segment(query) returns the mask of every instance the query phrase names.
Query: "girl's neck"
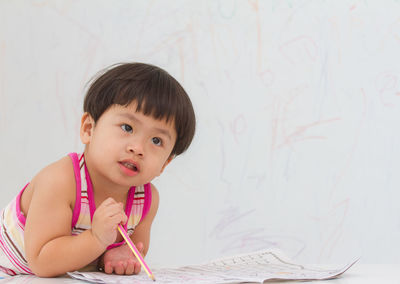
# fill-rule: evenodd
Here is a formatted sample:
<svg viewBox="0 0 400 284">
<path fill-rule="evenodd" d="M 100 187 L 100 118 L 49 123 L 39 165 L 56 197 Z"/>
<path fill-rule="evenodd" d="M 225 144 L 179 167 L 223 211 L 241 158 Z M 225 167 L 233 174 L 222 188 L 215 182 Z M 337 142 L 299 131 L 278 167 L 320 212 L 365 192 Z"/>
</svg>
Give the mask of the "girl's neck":
<svg viewBox="0 0 400 284">
<path fill-rule="evenodd" d="M 88 162 L 85 158 L 85 162 L 88 172 L 92 186 L 94 198 L 96 202 L 96 207 L 100 205 L 98 202 L 102 203 L 101 202 L 110 197 L 112 197 L 116 201 L 125 203 L 130 187 L 123 186 L 119 186 L 113 183 L 95 171 L 91 169 L 90 161 Z"/>
</svg>

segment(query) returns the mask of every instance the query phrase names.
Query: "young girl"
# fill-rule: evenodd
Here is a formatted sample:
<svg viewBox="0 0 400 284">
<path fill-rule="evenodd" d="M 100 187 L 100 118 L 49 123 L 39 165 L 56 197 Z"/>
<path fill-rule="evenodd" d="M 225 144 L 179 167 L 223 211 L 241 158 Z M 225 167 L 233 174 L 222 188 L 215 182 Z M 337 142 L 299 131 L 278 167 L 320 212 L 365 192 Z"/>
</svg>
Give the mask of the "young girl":
<svg viewBox="0 0 400 284">
<path fill-rule="evenodd" d="M 139 63 L 130 63 L 114 66 L 97 78 L 89 88 L 84 101 L 84 113 L 81 120 L 80 138 L 85 145 L 84 154 L 72 153 L 41 170 L 22 190 L 1 213 L 0 258 L 0 270 L 10 275 L 23 274 L 33 274 L 43 277 L 54 277 L 95 264 L 107 273 L 126 274 L 137 274 L 140 270 L 140 264 L 123 240 L 117 229 L 118 224 L 123 224 L 131 238 L 144 256 L 149 248 L 150 229 L 158 208 L 159 197 L 157 189 L 150 183 L 152 179 L 160 175 L 173 158 L 186 150 L 193 139 L 195 128 L 195 117 L 191 101 L 179 83 L 165 71 L 155 66 Z"/>
</svg>

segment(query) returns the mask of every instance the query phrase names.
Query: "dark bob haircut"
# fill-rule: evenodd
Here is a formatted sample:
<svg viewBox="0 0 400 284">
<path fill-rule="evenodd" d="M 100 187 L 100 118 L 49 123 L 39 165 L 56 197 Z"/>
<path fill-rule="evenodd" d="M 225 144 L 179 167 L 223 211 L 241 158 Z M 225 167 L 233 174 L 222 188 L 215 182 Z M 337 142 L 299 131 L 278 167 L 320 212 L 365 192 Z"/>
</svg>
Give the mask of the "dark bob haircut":
<svg viewBox="0 0 400 284">
<path fill-rule="evenodd" d="M 91 115 L 96 123 L 102 114 L 110 107 L 116 104 L 124 106 L 128 106 L 133 101 L 137 103 L 137 110 L 146 115 L 150 115 L 158 120 L 174 121 L 177 138 L 173 149 L 170 155 L 178 155 L 184 152 L 190 145 L 194 136 L 196 121 L 192 104 L 187 94 L 181 85 L 169 74 L 164 70 L 158 67 L 152 65 L 141 63 L 125 63 L 113 65 L 104 70 L 97 76 L 93 80 L 85 96 L 83 110 Z"/>
</svg>

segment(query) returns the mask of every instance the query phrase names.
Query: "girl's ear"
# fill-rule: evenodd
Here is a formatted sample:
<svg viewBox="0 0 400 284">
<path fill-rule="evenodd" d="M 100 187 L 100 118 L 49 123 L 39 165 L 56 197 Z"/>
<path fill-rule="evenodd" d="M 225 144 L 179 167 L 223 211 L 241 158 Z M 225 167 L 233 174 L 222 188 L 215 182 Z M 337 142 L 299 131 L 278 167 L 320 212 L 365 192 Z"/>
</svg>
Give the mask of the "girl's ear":
<svg viewBox="0 0 400 284">
<path fill-rule="evenodd" d="M 82 115 L 81 121 L 80 136 L 80 137 L 83 144 L 89 144 L 90 141 L 93 133 L 94 125 L 94 121 L 90 114 L 86 112 Z"/>
<path fill-rule="evenodd" d="M 170 155 L 166 162 L 164 164 L 161 170 L 159 175 L 161 175 L 161 174 L 164 170 L 167 165 L 172 161 L 175 156 L 176 155 Z"/>
</svg>

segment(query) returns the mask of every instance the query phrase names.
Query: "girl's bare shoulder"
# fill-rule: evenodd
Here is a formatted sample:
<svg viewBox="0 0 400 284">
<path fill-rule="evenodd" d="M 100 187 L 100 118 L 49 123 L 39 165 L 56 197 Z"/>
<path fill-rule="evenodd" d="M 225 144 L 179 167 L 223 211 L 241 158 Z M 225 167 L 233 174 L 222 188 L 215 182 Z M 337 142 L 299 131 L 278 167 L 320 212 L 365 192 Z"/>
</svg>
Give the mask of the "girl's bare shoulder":
<svg viewBox="0 0 400 284">
<path fill-rule="evenodd" d="M 68 188 L 72 186 L 75 187 L 75 181 L 73 165 L 70 157 L 66 156 L 49 165 L 44 168 L 36 175 L 32 181 L 32 185 L 39 184 L 45 184 L 53 187 L 54 186 L 61 189 Z"/>
<path fill-rule="evenodd" d="M 37 196 L 40 198 L 46 198 L 50 197 L 54 200 L 59 198 L 64 200 L 70 204 L 72 209 L 75 203 L 76 187 L 75 176 L 72 161 L 70 157 L 66 156 L 62 158 L 42 169 L 32 180 L 25 190 L 21 198 L 21 208 L 24 213 L 28 213 L 33 196 Z"/>
</svg>

